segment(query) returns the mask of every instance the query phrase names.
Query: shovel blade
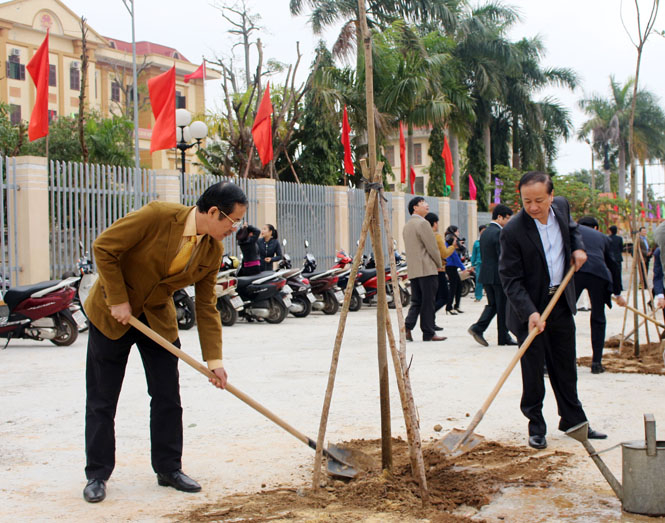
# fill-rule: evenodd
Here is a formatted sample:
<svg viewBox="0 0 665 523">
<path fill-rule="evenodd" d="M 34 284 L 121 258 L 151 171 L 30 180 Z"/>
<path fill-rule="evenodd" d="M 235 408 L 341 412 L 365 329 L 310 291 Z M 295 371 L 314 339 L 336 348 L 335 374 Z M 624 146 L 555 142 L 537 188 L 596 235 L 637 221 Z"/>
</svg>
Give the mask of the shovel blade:
<svg viewBox="0 0 665 523">
<path fill-rule="evenodd" d="M 329 444 L 326 452 L 328 473 L 332 476 L 344 479 L 354 479 L 358 474 L 358 470 L 352 465 L 352 455 L 351 451 Z"/>
<path fill-rule="evenodd" d="M 464 441 L 460 444 L 466 433 L 465 430 L 454 428 L 449 432 L 440 440 L 434 443 L 433 447 L 447 455 L 452 457 L 456 457 L 471 451 L 472 450 L 485 440 L 485 437 L 472 432 L 468 436 Z"/>
</svg>

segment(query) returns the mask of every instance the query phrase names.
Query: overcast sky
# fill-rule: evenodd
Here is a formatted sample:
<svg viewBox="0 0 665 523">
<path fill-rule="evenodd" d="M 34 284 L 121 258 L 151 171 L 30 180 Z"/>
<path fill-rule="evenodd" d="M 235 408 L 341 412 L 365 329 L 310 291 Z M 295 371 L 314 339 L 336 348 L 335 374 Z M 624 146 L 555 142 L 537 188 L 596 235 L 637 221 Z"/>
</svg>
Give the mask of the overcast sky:
<svg viewBox="0 0 665 523">
<path fill-rule="evenodd" d="M 570 109 L 577 130 L 585 118 L 577 106 L 577 100 L 593 93 L 609 96 L 609 77 L 611 73 L 622 83 L 635 74 L 636 52 L 621 24 L 620 13 L 621 0 L 514 0 L 505 3 L 517 7 L 523 19 L 511 33 L 512 39 L 540 35 L 548 51 L 542 63 L 547 67 L 570 67 L 580 76 L 580 87 L 572 93 L 557 88 L 541 94 L 554 96 Z M 192 62 L 200 63 L 201 57 L 230 56 L 232 41 L 226 31 L 230 27 L 213 5 L 222 5 L 222 0 L 190 0 L 186 2 L 170 0 L 136 0 L 136 39 L 152 41 L 177 48 Z M 301 71 L 308 69 L 318 40 L 307 23 L 307 16 L 293 17 L 289 14 L 288 0 L 245 0 L 250 11 L 261 15 L 261 38 L 264 43 L 264 56 L 292 64 L 296 58 L 295 42 L 300 41 L 302 55 Z M 91 27 L 103 35 L 131 41 L 130 18 L 121 0 L 92 1 L 88 0 L 62 0 L 77 14 L 86 16 Z M 665 39 L 653 34 L 644 48 L 639 86 L 653 91 L 665 104 L 665 85 L 663 71 L 665 60 Z M 587 144 L 574 139 L 562 144 L 556 166 L 562 174 L 581 168 L 590 168 L 590 150 Z M 208 81 L 206 86 L 207 106 L 211 109 L 220 106 L 219 82 Z M 649 170 L 649 180 L 658 194 L 664 194 L 665 178 L 662 167 Z M 634 0 L 623 0 L 624 19 L 635 36 L 635 13 Z M 665 30 L 665 14 L 661 11 L 655 28 Z M 653 0 L 639 0 L 642 11 L 646 11 Z M 330 44 L 336 35 L 333 30 L 324 36 Z"/>
</svg>

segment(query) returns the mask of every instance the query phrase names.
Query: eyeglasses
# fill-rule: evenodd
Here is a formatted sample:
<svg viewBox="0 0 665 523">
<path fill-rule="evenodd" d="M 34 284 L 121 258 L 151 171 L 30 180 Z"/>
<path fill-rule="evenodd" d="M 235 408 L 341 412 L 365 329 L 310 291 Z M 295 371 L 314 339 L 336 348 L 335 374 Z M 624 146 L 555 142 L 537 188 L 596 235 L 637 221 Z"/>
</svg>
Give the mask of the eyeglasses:
<svg viewBox="0 0 665 523">
<path fill-rule="evenodd" d="M 218 209 L 221 214 L 225 217 L 231 221 L 231 227 L 234 229 L 239 228 L 242 223 L 242 219 L 240 220 L 235 221 L 220 209 Z"/>
</svg>

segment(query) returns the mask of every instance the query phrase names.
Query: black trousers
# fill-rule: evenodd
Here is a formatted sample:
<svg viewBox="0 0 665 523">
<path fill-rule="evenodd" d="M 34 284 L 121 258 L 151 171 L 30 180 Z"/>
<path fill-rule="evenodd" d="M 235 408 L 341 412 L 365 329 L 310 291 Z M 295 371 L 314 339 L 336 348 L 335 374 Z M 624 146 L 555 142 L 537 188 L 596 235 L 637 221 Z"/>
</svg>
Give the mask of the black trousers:
<svg viewBox="0 0 665 523">
<path fill-rule="evenodd" d="M 498 344 L 506 344 L 510 338 L 508 332 L 505 321 L 506 313 L 506 296 L 500 284 L 485 284 L 484 287 L 487 297 L 487 303 L 479 319 L 470 327 L 475 331 L 481 334 L 488 328 L 490 323 L 496 314 L 497 317 Z"/>
<path fill-rule="evenodd" d="M 575 323 L 563 296 L 554 308 L 546 323 L 545 331 L 536 337 L 521 359 L 521 365 L 523 389 L 520 408 L 522 412 L 529 420 L 529 435 L 545 435 L 547 428 L 542 412 L 543 401 L 545 396 L 544 367 L 546 362 L 550 382 L 556 398 L 560 420 L 558 428 L 563 431 L 587 420 L 577 393 L 577 378 L 575 336 Z M 523 329 L 515 333 L 521 346 L 528 335 L 526 323 Z"/>
<path fill-rule="evenodd" d="M 591 329 L 591 337 L 593 353 L 592 360 L 595 363 L 601 363 L 605 339 L 606 329 L 605 302 L 608 281 L 592 274 L 578 271 L 574 276 L 574 280 L 576 292 L 576 297 L 578 300 L 582 291 L 586 289 L 589 295 L 591 304 L 590 325 Z"/>
<path fill-rule="evenodd" d="M 434 328 L 435 324 L 435 300 L 438 284 L 438 275 L 434 275 L 421 277 L 411 279 L 411 303 L 409 311 L 405 321 L 405 327 L 409 330 L 413 330 L 416 324 L 419 315 L 420 317 L 420 326 L 423 333 L 423 340 L 429 340 L 434 336 L 435 332 Z"/>
<path fill-rule="evenodd" d="M 448 302 L 446 308 L 449 311 L 455 308 L 459 308 L 461 299 L 461 281 L 457 267 L 446 265 L 446 273 L 448 277 L 449 285 L 449 289 Z"/>
<path fill-rule="evenodd" d="M 435 312 L 438 312 L 443 306 L 447 305 L 448 301 L 449 291 L 448 286 L 448 282 L 445 271 L 437 272 L 438 281 L 438 285 L 435 302 Z"/>
<path fill-rule="evenodd" d="M 179 390 L 178 358 L 133 328 L 118 340 L 111 340 L 104 335 L 90 322 L 87 356 L 86 377 L 87 399 L 86 403 L 85 436 L 86 463 L 85 472 L 88 479 L 109 479 L 115 465 L 115 432 L 114 419 L 131 345 L 137 344 L 144 367 L 150 398 L 151 463 L 154 471 L 168 473 L 182 468 L 181 461 L 183 442 L 182 411 Z M 177 339 L 173 344 L 181 346 Z M 143 315 L 140 320 L 147 323 Z"/>
</svg>

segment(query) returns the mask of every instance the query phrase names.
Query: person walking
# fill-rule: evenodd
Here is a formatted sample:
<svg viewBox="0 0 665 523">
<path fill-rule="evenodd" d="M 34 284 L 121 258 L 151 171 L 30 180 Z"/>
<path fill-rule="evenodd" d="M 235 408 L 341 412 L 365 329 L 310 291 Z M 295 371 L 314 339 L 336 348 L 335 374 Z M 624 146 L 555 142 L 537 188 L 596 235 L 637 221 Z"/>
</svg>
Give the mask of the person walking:
<svg viewBox="0 0 665 523">
<path fill-rule="evenodd" d="M 523 207 L 505 226 L 500 237 L 499 275 L 509 304 L 506 320 L 508 327 L 516 335 L 520 346 L 526 339 L 530 331 L 536 328 L 539 333 L 521 359 L 523 392 L 520 405 L 522 413 L 528 420 L 528 445 L 541 450 L 547 446 L 546 435 L 547 427 L 542 411 L 545 393 L 544 368 L 546 362 L 550 382 L 556 399 L 560 419 L 558 427 L 563 431 L 588 420 L 578 396 L 575 339 L 575 292 L 573 283 L 568 285 L 545 323 L 540 316 L 558 288 L 571 264 L 579 271 L 587 259 L 582 238 L 577 225 L 570 217 L 569 204 L 565 198 L 554 196 L 552 179 L 545 172 L 532 171 L 523 175 L 518 185 Z M 592 439 L 604 439 L 608 436 L 589 427 L 588 437 Z"/>
<path fill-rule="evenodd" d="M 460 309 L 461 293 L 461 280 L 459 272 L 467 269 L 462 262 L 457 251 L 460 245 L 459 230 L 457 226 L 451 225 L 446 230 L 446 246 L 454 245 L 455 249 L 452 253 L 446 260 L 446 266 L 445 268 L 449 283 L 448 302 L 446 306 L 446 314 L 456 315 L 465 312 Z"/>
<path fill-rule="evenodd" d="M 438 287 L 435 300 L 435 315 L 448 301 L 448 283 L 445 270 L 446 263 L 445 259 L 452 254 L 457 245 L 446 246 L 444 239 L 438 232 L 439 220 L 438 216 L 434 213 L 429 213 L 424 217 L 430 224 L 435 235 L 439 251 L 442 261 L 442 267 L 438 271 Z M 435 331 L 443 330 L 443 328 L 435 325 Z"/>
<path fill-rule="evenodd" d="M 411 217 L 405 225 L 403 231 L 408 267 L 406 272 L 411 283 L 411 305 L 405 321 L 406 337 L 407 341 L 413 341 L 412 332 L 420 315 L 420 325 L 423 335 L 423 341 L 444 341 L 446 337 L 435 335 L 435 316 L 434 307 L 438 284 L 438 270 L 443 265 L 434 233 L 428 221 L 424 217 L 429 213 L 429 206 L 423 197 L 414 197 L 409 201 L 408 208 Z"/>
<path fill-rule="evenodd" d="M 276 228 L 271 224 L 266 224 L 262 229 L 257 243 L 261 265 L 260 266 L 261 271 L 273 270 L 273 264 L 282 260 L 282 253 L 281 246 L 278 240 L 278 234 Z"/>
<path fill-rule="evenodd" d="M 474 302 L 481 302 L 483 295 L 483 286 L 479 279 L 480 268 L 482 261 L 480 249 L 480 238 L 487 227 L 487 224 L 481 224 L 478 229 L 479 234 L 478 239 L 476 239 L 473 245 L 471 259 L 471 263 L 474 269 L 475 275 L 475 290 L 474 295 L 475 297 Z"/>
<path fill-rule="evenodd" d="M 608 237 L 610 241 L 610 252 L 612 257 L 618 265 L 618 271 L 619 281 L 622 282 L 622 268 L 623 260 L 624 242 L 622 237 L 618 233 L 618 229 L 616 225 L 613 225 L 609 227 L 610 235 L 609 233 Z"/>
<path fill-rule="evenodd" d="M 590 216 L 584 216 L 578 220 L 578 229 L 583 240 L 587 256 L 587 260 L 574 275 L 574 281 L 577 301 L 584 289 L 588 291 L 591 307 L 590 321 L 592 348 L 593 352 L 591 370 L 594 375 L 604 372 L 602 364 L 602 356 L 605 340 L 606 326 L 605 305 L 612 306 L 611 293 L 617 297 L 617 303 L 622 306 L 627 303 L 621 294 L 620 267 L 612 255 L 610 239 L 598 231 L 599 224 L 596 219 Z"/>
<path fill-rule="evenodd" d="M 484 285 L 487 296 L 487 304 L 477 322 L 471 325 L 468 330 L 475 341 L 484 346 L 489 346 L 483 335 L 492 320 L 496 315 L 497 321 L 498 345 L 503 346 L 517 345 L 516 341 L 510 336 L 505 322 L 506 308 L 506 297 L 504 293 L 499 275 L 499 260 L 501 251 L 500 236 L 503 229 L 513 215 L 513 211 L 507 205 L 499 204 L 493 209 L 492 221 L 480 239 L 480 250 L 483 261 L 481 265 L 479 281 Z"/>
<path fill-rule="evenodd" d="M 182 472 L 183 424 L 179 387 L 178 358 L 128 324 L 132 315 L 179 347 L 177 319 L 172 295 L 176 290 L 191 284 L 195 284 L 197 325 L 203 358 L 215 376 L 211 383 L 220 388 L 226 387 L 227 375 L 222 362 L 221 324 L 214 289 L 222 255 L 221 241 L 239 226 L 248 206 L 247 198 L 239 187 L 231 183 L 218 183 L 211 186 L 201 195 L 195 207 L 154 201 L 116 221 L 98 236 L 92 246 L 99 276 L 83 306 L 90 322 L 87 351 L 86 378 L 85 450 L 86 455 L 84 499 L 92 504 L 106 498 L 106 483 L 115 467 L 115 414 L 131 346 L 137 345 L 144 366 L 150 403 L 151 462 L 159 484 L 187 492 L 198 492 L 202 486 Z"/>
</svg>

